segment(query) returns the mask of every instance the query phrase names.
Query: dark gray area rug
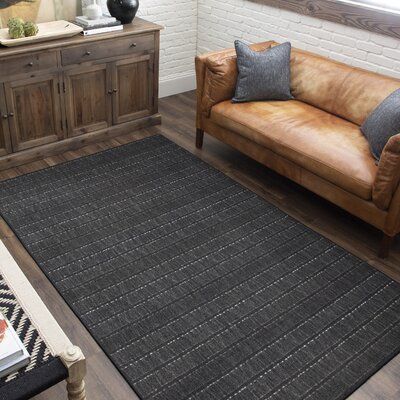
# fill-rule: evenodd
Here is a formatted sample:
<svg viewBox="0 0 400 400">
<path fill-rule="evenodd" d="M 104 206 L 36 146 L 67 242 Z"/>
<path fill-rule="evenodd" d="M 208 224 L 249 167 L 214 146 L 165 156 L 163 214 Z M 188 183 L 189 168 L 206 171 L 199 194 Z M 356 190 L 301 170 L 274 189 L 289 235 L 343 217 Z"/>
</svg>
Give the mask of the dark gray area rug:
<svg viewBox="0 0 400 400">
<path fill-rule="evenodd" d="M 143 400 L 188 400 L 201 399 L 290 400 L 294 399 L 342 400 L 400 351 L 400 286 L 359 259 L 308 228 L 163 137 L 157 136 L 0 183 L 0 209 L 3 216 L 41 268 L 127 380 Z"/>
</svg>

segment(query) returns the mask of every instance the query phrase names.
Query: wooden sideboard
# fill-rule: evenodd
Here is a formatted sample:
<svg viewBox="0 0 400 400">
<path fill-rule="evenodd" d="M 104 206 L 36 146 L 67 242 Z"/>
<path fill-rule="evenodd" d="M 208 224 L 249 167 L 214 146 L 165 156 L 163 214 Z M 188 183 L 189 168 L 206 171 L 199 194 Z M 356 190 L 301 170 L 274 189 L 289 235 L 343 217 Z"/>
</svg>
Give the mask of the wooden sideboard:
<svg viewBox="0 0 400 400">
<path fill-rule="evenodd" d="M 124 26 L 122 31 L 90 36 L 80 36 L 11 48 L 0 47 L 0 170 L 83 146 L 91 142 L 130 132 L 136 129 L 160 123 L 162 119 L 158 113 L 159 32 L 163 27 L 136 17 L 132 24 Z"/>
</svg>

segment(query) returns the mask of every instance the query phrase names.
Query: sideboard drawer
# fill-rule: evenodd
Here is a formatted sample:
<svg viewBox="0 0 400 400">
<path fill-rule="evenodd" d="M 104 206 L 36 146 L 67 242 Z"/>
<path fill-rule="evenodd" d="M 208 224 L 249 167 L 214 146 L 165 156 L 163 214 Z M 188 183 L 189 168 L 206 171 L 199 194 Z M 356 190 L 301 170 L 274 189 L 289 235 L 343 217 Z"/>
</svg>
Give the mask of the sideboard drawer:
<svg viewBox="0 0 400 400">
<path fill-rule="evenodd" d="M 46 70 L 57 67 L 57 56 L 55 51 L 51 52 L 34 53 L 26 55 L 19 56 L 7 59 L 1 61 L 0 76 L 8 76 L 28 73 L 32 72 L 36 72 L 40 70 Z"/>
<path fill-rule="evenodd" d="M 78 64 L 94 60 L 125 55 L 129 55 L 146 51 L 150 51 L 154 50 L 154 37 L 152 33 L 145 35 L 119 39 L 118 41 L 110 40 L 101 41 L 88 43 L 87 45 L 81 45 L 67 49 L 62 50 L 62 64 L 65 65 Z"/>
</svg>

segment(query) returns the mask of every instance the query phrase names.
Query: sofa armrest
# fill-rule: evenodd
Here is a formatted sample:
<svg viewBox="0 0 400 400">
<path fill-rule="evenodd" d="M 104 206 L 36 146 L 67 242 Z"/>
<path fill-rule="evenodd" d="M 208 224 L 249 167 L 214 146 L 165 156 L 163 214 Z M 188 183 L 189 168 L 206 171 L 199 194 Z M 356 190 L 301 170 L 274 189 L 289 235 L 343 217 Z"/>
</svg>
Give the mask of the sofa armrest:
<svg viewBox="0 0 400 400">
<path fill-rule="evenodd" d="M 237 66 L 235 49 L 232 48 L 205 54 L 195 58 L 197 85 L 197 128 L 201 128 L 201 120 L 202 116 L 208 117 L 213 106 L 220 102 L 231 99 L 234 95 L 238 73 Z M 249 47 L 256 51 L 262 51 L 272 46 L 277 43 L 271 41 L 254 44 Z"/>
<path fill-rule="evenodd" d="M 379 164 L 377 173 L 373 187 L 372 194 L 374 204 L 379 208 L 386 211 L 390 206 L 394 195 L 399 186 L 400 178 L 400 133 L 390 138 L 383 151 L 379 163 Z"/>
</svg>

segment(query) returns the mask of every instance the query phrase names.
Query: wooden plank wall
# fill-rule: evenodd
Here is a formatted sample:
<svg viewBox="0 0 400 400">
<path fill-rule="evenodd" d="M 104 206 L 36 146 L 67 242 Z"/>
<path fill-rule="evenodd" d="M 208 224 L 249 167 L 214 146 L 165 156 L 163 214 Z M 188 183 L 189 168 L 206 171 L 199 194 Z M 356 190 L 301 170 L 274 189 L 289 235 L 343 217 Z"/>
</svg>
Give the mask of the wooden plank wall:
<svg viewBox="0 0 400 400">
<path fill-rule="evenodd" d="M 395 37 L 400 39 L 400 13 L 368 8 L 365 6 L 352 4 L 345 1 L 331 0 L 250 0 L 258 3 L 262 3 L 284 9 L 315 17 L 378 33 Z"/>
</svg>

